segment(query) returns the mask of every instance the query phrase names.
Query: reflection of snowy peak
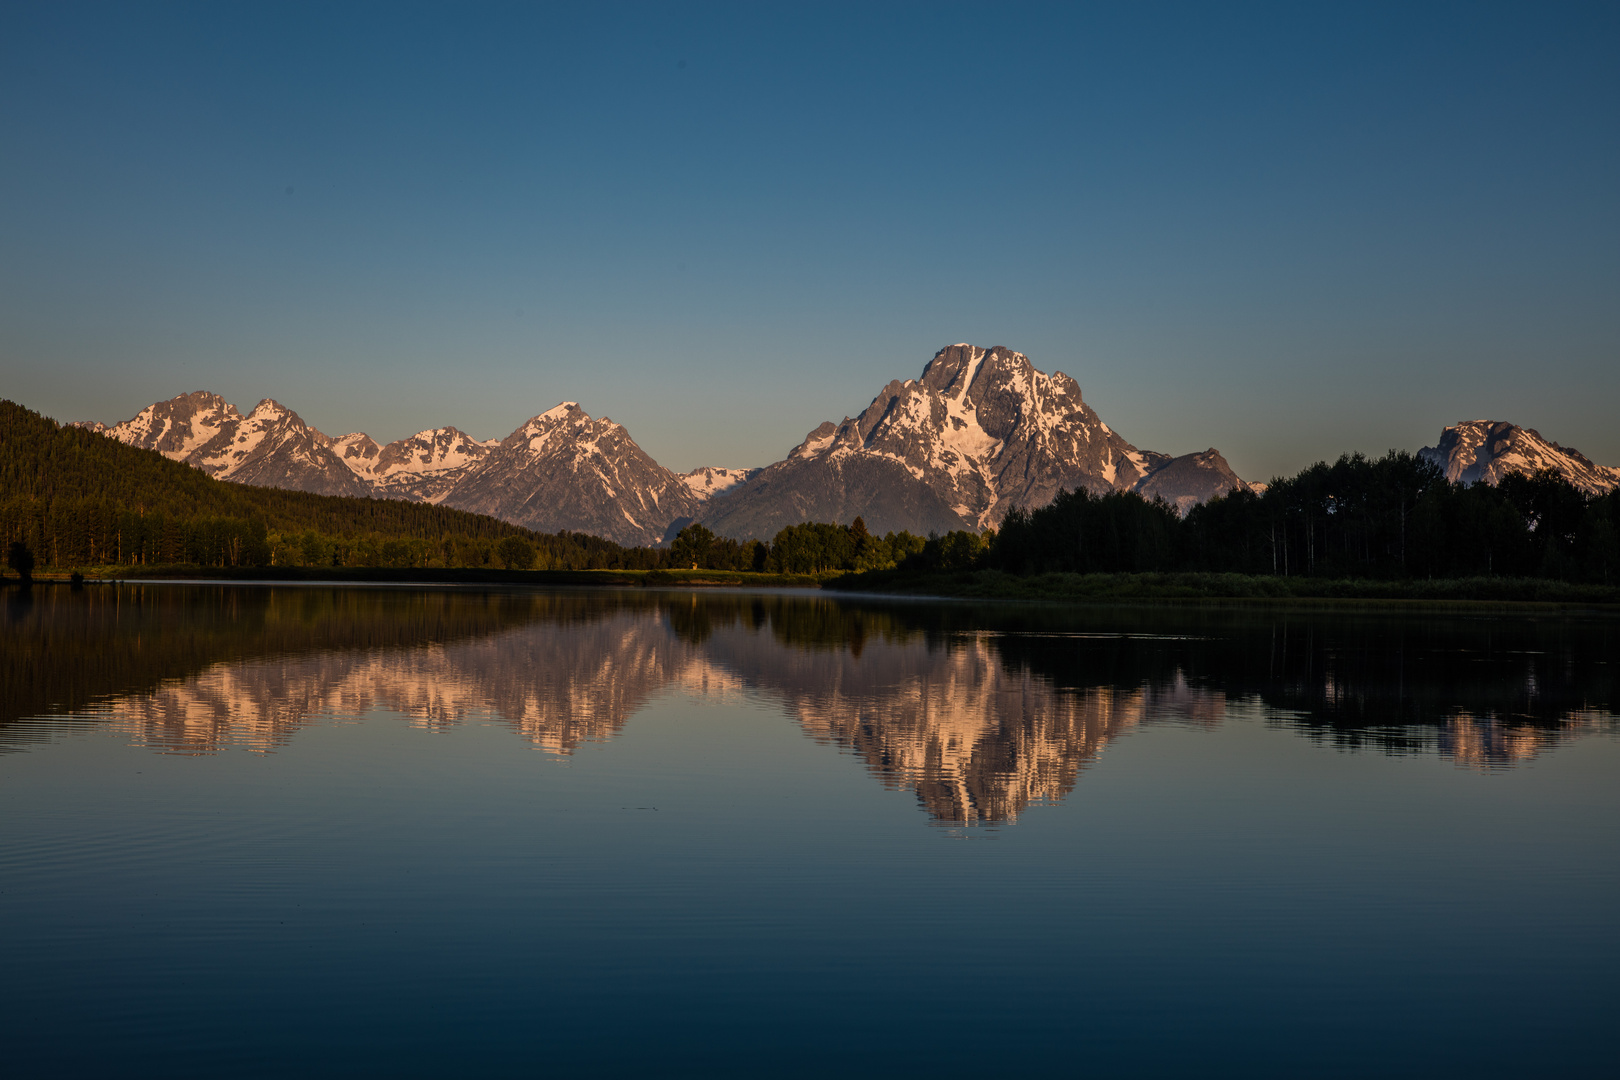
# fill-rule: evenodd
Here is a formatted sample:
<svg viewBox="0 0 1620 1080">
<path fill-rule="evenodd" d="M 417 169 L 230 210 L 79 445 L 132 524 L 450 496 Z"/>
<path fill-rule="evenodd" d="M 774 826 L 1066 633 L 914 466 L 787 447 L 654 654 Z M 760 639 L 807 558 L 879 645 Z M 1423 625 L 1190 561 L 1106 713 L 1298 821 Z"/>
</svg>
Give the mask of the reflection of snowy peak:
<svg viewBox="0 0 1620 1080">
<path fill-rule="evenodd" d="M 1447 479 L 1455 483 L 1485 482 L 1494 485 L 1511 472 L 1529 474 L 1548 468 L 1553 469 L 1575 486 L 1593 494 L 1600 494 L 1620 486 L 1620 468 L 1599 467 L 1577 451 L 1547 440 L 1536 431 L 1501 421 L 1476 420 L 1461 423 L 1443 429 L 1437 446 L 1423 448 L 1419 454 L 1443 468 Z"/>
<path fill-rule="evenodd" d="M 494 516 L 540 531 L 569 528 L 628 544 L 658 543 L 673 520 L 693 517 L 702 501 L 680 476 L 660 466 L 637 445 L 624 427 L 606 418 L 592 419 L 575 402 L 566 402 L 531 419 L 486 454 L 443 500 L 445 505 Z"/>
<path fill-rule="evenodd" d="M 1182 458 L 1138 450 L 1109 428 L 1083 400 L 1077 382 L 1062 373 L 1041 373 L 1019 352 L 958 344 L 939 351 L 917 380 L 891 381 L 858 417 L 817 427 L 786 459 L 750 477 L 704 518 L 723 534 L 769 536 L 783 526 L 805 520 L 847 521 L 859 514 L 874 531 L 980 528 L 997 523 L 1010 508 L 1044 506 L 1062 489 L 1141 490 L 1185 507 L 1243 485 L 1215 450 Z"/>
</svg>

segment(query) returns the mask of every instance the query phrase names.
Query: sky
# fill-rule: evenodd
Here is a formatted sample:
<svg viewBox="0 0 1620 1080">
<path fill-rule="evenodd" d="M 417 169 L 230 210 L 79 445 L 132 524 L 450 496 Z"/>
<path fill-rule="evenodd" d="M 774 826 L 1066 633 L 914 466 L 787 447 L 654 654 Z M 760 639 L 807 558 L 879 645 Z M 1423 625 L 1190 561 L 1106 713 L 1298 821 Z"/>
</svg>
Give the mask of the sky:
<svg viewBox="0 0 1620 1080">
<path fill-rule="evenodd" d="M 271 396 L 329 435 L 362 430 L 383 442 L 444 424 L 490 439 L 565 399 L 620 422 L 666 467 L 767 465 L 822 421 L 857 414 L 890 379 L 916 377 L 937 349 L 956 342 L 1007 346 L 1074 377 L 1103 419 L 1138 447 L 1176 454 L 1218 447 L 1245 479 L 1267 479 L 1352 450 L 1418 449 L 1459 419 L 1509 419 L 1614 466 L 1620 459 L 1620 6 L 1612 4 L 516 4 L 97 4 L 0 0 L 0 394 L 62 420 L 121 421 L 156 400 L 208 388 L 244 408 Z"/>
</svg>

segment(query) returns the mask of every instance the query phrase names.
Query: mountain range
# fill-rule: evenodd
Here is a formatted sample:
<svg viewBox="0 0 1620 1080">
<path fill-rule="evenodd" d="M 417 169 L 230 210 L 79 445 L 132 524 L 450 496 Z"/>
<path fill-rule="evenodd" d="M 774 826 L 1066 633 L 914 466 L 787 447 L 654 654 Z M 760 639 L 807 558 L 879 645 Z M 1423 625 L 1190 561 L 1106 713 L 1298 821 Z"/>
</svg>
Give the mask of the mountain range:
<svg viewBox="0 0 1620 1080">
<path fill-rule="evenodd" d="M 860 515 L 872 530 L 943 531 L 994 527 L 1010 509 L 1041 507 L 1063 489 L 1130 491 L 1165 500 L 1181 510 L 1234 490 L 1261 490 L 1238 477 L 1216 449 L 1177 456 L 1136 448 L 1101 420 L 1070 376 L 1039 371 L 1018 351 L 961 344 L 939 350 L 916 379 L 891 381 L 857 417 L 819 424 L 782 460 L 762 468 L 704 467 L 680 474 L 656 463 L 619 423 L 587 415 L 576 402 L 565 402 L 528 420 L 504 439 L 479 440 L 454 427 L 432 429 L 383 445 L 361 432 L 329 437 L 274 400 L 264 399 L 245 415 L 216 394 L 199 391 L 157 403 L 119 424 L 81 423 L 130 445 L 152 449 L 224 480 L 322 493 L 428 502 L 490 515 L 539 531 L 583 531 L 628 545 L 658 544 L 695 520 L 724 536 L 769 538 L 783 527 L 809 520 L 847 522 Z M 1495 481 L 1507 470 L 1554 467 L 1588 491 L 1620 486 L 1620 470 L 1605 469 L 1525 428 L 1477 420 L 1445 429 L 1438 446 L 1422 450 L 1454 479 Z"/>
</svg>

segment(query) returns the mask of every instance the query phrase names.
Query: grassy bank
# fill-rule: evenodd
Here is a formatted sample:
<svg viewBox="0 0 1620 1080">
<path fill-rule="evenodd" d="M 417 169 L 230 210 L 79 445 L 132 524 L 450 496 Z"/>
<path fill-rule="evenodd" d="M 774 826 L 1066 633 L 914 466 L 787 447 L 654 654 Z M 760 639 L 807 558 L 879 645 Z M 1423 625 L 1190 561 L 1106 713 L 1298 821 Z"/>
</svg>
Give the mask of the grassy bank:
<svg viewBox="0 0 1620 1080">
<path fill-rule="evenodd" d="M 246 567 L 228 568 L 170 565 L 137 567 L 123 566 L 84 567 L 79 570 L 87 581 L 128 581 L 151 580 L 332 582 L 466 584 L 573 585 L 578 586 L 816 588 L 830 575 L 777 574 L 713 570 L 563 570 L 533 571 L 486 568 Z M 35 574 L 36 582 L 68 581 L 69 572 Z M 11 574 L 6 581 L 15 587 L 18 578 Z"/>
<path fill-rule="evenodd" d="M 1168 602 L 1204 601 L 1295 602 L 1310 604 L 1433 604 L 1522 603 L 1620 606 L 1620 587 L 1529 578 L 1476 578 L 1421 580 L 1332 579 L 1205 573 L 1076 574 L 1054 573 L 1023 577 L 992 570 L 945 572 L 890 570 L 847 575 L 825 582 L 822 587 L 839 591 L 996 600 Z"/>
</svg>

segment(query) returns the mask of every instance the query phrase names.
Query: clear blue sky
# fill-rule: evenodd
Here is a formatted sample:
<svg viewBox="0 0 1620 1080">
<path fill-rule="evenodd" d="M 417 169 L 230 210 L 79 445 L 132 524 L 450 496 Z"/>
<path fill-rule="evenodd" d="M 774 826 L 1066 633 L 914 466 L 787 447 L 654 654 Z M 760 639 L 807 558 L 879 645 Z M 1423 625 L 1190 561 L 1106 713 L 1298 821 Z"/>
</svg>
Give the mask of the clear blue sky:
<svg viewBox="0 0 1620 1080">
<path fill-rule="evenodd" d="M 122 420 L 153 400 L 207 387 L 243 406 L 274 396 L 329 434 L 364 429 L 383 441 L 447 423 L 490 438 L 564 399 L 621 422 L 666 466 L 767 464 L 819 422 L 857 412 L 888 379 L 912 377 L 942 344 L 1004 344 L 1074 376 L 1103 418 L 1138 446 L 1178 453 L 1219 446 L 1243 476 L 1262 479 L 1350 449 L 1417 448 L 1458 418 L 1508 418 L 1614 465 L 1620 458 L 1620 4 L 775 5 L 33 4 L 0 2 L 0 393 L 62 419 Z"/>
</svg>

